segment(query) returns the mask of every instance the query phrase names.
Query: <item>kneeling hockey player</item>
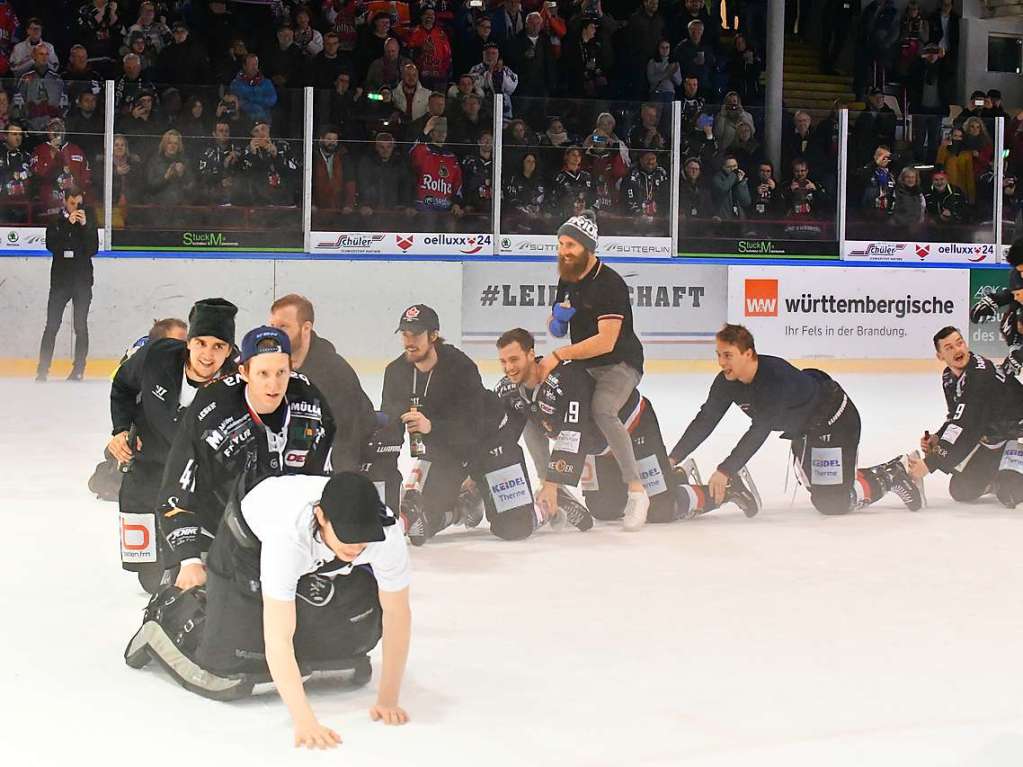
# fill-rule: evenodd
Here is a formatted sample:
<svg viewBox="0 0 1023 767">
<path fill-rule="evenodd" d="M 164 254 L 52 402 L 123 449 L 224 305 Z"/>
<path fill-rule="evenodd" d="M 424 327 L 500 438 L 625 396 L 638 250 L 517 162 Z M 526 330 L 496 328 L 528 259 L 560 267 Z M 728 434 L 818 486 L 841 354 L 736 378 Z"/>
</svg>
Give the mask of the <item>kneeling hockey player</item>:
<svg viewBox="0 0 1023 767">
<path fill-rule="evenodd" d="M 911 511 L 922 507 L 922 489 L 908 476 L 904 456 L 877 466 L 856 470 L 855 463 L 860 437 L 860 417 L 853 403 L 837 382 L 818 369 L 799 370 L 781 358 L 757 354 L 752 334 L 743 326 L 727 324 L 716 334 L 717 358 L 722 371 L 715 379 L 705 403 L 671 452 L 671 462 L 680 464 L 708 437 L 734 402 L 753 420 L 750 427 L 728 457 L 721 462 L 709 480 L 709 493 L 695 499 L 702 511 L 727 499 L 744 466 L 762 445 L 772 431 L 782 431 L 782 438 L 791 440 L 791 449 L 802 484 L 809 490 L 814 508 L 826 515 L 844 514 L 877 501 L 888 491 L 895 492 Z"/>
</svg>

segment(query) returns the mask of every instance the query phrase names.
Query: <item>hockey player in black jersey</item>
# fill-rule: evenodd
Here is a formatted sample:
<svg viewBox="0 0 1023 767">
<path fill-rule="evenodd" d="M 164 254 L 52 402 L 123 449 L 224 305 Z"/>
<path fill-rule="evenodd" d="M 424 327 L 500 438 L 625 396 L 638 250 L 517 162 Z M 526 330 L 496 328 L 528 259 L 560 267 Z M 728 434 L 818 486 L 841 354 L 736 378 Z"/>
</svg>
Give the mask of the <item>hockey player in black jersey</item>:
<svg viewBox="0 0 1023 767">
<path fill-rule="evenodd" d="M 753 420 L 750 427 L 728 457 L 721 462 L 709 480 L 709 492 L 702 500 L 701 512 L 728 499 L 743 468 L 773 431 L 782 431 L 782 438 L 789 440 L 801 483 L 809 490 L 814 508 L 826 515 L 844 514 L 877 501 L 888 491 L 895 492 L 911 511 L 922 507 L 922 489 L 909 477 L 903 456 L 874 467 L 857 470 L 855 464 L 860 437 L 860 417 L 852 401 L 837 382 L 818 369 L 799 370 L 781 358 L 757 354 L 752 335 L 744 326 L 727 324 L 716 334 L 717 358 L 722 371 L 715 379 L 705 403 L 669 455 L 673 464 L 681 463 L 708 437 L 734 402 Z"/>
<path fill-rule="evenodd" d="M 1002 320 L 1013 323 L 1023 307 L 1023 238 L 1015 241 L 1008 251 L 1006 259 L 1010 266 L 1008 287 L 984 294 L 970 310 L 970 322 L 979 323 L 990 317 L 996 317 L 1002 312 Z"/>
<path fill-rule="evenodd" d="M 189 313 L 188 342 L 171 337 L 150 341 L 136 351 L 116 371 L 109 394 L 113 436 L 106 447 L 125 472 L 119 493 L 121 558 L 124 569 L 136 572 L 143 587 L 152 594 L 158 586 L 164 570 L 156 529 L 156 511 L 164 468 L 182 416 L 201 388 L 211 381 L 234 371 L 234 364 L 228 359 L 234 347 L 236 306 L 220 297 L 198 301 Z M 133 431 L 136 437 L 134 446 L 127 440 Z"/>
<path fill-rule="evenodd" d="M 1023 448 L 1018 441 L 1023 417 L 1023 389 L 1015 376 L 1009 377 L 989 360 L 970 351 L 965 340 L 955 327 L 942 328 L 934 337 L 936 356 L 947 365 L 942 374 L 942 384 L 948 410 L 945 423 L 934 433 L 925 432 L 920 444 L 924 455 L 910 460 L 910 473 L 919 480 L 935 470 L 951 474 L 948 493 L 958 502 L 971 502 L 992 491 L 1005 506 L 1013 508 L 1023 500 Z"/>
<path fill-rule="evenodd" d="M 174 585 L 182 589 L 205 584 L 206 574 L 201 558 L 219 524 L 224 509 L 240 478 L 246 488 L 266 477 L 287 474 L 321 474 L 330 470 L 330 451 L 336 426 L 324 398 L 304 375 L 291 371 L 289 338 L 282 330 L 264 326 L 250 330 L 242 340 L 239 372 L 206 387 L 197 394 L 176 435 L 167 462 L 159 498 L 159 525 L 168 548 L 168 567 L 180 563 L 181 569 Z"/>
<path fill-rule="evenodd" d="M 95 494 L 99 500 L 117 502 L 119 495 L 123 477 L 120 463 L 105 444 L 104 449 L 104 461 L 98 464 L 88 483 L 89 490 Z M 145 344 L 167 337 L 173 337 L 183 342 L 187 341 L 188 326 L 184 321 L 176 318 L 167 318 L 155 321 L 148 334 L 137 339 L 124 353 L 118 364 L 118 369 Z M 116 376 L 116 368 L 110 380 Z"/>
<path fill-rule="evenodd" d="M 432 308 L 421 304 L 409 307 L 403 312 L 396 332 L 400 333 L 404 353 L 388 365 L 384 375 L 381 408 L 389 424 L 376 437 L 385 446 L 402 445 L 403 431 L 408 432 L 414 465 L 405 481 L 405 494 L 400 507 L 411 543 L 418 546 L 441 530 L 458 521 L 457 502 L 468 471 L 468 465 L 480 439 L 480 430 L 484 420 L 484 388 L 476 364 L 460 350 L 446 343 L 440 335 L 439 318 Z M 394 452 L 383 456 L 389 461 L 398 458 Z"/>
<path fill-rule="evenodd" d="M 591 404 L 596 383 L 581 364 L 563 361 L 544 379 L 540 358 L 535 356 L 533 335 L 519 327 L 504 333 L 498 341 L 499 358 L 505 375 L 497 388 L 511 420 L 509 427 L 523 432 L 541 484 L 536 499 L 547 519 L 564 510 L 571 522 L 579 514 L 571 505 L 576 502 L 565 488 L 581 485 L 590 515 L 601 520 L 621 519 L 626 505 L 627 488 L 605 438 L 593 418 Z M 651 499 L 648 522 L 668 522 L 691 515 L 687 494 L 676 492 L 677 477 L 670 470 L 655 412 L 650 403 L 635 389 L 618 414 L 629 433 L 644 487 Z"/>
</svg>

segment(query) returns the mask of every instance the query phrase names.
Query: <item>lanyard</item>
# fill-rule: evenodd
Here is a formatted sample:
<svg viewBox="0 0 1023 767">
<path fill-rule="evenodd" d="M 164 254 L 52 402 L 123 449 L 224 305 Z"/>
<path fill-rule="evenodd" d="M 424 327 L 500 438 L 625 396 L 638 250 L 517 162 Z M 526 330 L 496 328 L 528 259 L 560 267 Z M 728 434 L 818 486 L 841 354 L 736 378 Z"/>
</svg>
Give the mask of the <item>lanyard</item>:
<svg viewBox="0 0 1023 767">
<path fill-rule="evenodd" d="M 283 425 L 280 431 L 275 433 L 265 424 L 253 407 L 249 399 L 247 388 L 246 387 L 245 396 L 246 405 L 249 412 L 250 416 L 256 424 L 264 428 L 267 439 L 268 449 L 273 452 L 277 453 L 283 465 L 283 452 L 286 446 L 288 429 L 290 423 L 290 410 L 286 395 L 284 399 L 285 409 L 285 416 Z"/>
<path fill-rule="evenodd" d="M 418 370 L 413 364 L 413 376 L 412 397 L 418 397 L 417 391 L 418 387 Z M 433 369 L 430 369 L 421 399 L 425 401 L 432 379 Z"/>
</svg>

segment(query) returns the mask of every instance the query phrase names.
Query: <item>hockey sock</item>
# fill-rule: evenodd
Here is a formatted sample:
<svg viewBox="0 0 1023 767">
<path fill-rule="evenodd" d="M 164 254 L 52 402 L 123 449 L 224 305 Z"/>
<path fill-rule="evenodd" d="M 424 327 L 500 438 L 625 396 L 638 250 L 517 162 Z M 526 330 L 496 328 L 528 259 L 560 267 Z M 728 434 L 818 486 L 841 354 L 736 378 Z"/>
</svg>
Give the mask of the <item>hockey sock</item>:
<svg viewBox="0 0 1023 767">
<path fill-rule="evenodd" d="M 890 481 L 883 465 L 856 470 L 856 479 L 853 485 L 854 503 L 856 508 L 864 508 L 882 497 L 890 488 Z"/>
<path fill-rule="evenodd" d="M 715 510 L 718 506 L 714 501 L 707 485 L 680 485 L 677 502 L 679 506 L 678 512 L 684 516 L 688 514 L 696 515 Z M 681 508 L 687 498 L 689 503 L 687 508 Z"/>
</svg>

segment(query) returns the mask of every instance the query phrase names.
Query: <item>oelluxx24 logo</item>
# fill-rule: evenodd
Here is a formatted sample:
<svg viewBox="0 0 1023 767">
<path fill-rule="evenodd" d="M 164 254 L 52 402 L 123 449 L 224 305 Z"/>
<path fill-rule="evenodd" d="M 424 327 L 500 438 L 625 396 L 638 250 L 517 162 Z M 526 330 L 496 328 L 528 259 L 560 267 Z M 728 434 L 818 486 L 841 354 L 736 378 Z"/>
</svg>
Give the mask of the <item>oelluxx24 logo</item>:
<svg viewBox="0 0 1023 767">
<path fill-rule="evenodd" d="M 777 317 L 779 298 L 777 279 L 746 279 L 744 289 L 744 317 Z"/>
</svg>

